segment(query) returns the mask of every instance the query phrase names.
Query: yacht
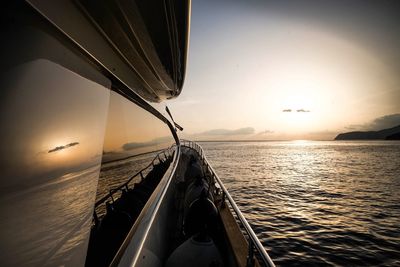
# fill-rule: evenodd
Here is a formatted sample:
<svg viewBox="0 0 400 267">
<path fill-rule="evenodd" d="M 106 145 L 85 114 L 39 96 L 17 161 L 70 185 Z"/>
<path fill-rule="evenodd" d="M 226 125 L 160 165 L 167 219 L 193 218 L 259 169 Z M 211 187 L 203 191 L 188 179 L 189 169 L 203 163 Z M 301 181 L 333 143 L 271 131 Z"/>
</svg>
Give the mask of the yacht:
<svg viewBox="0 0 400 267">
<path fill-rule="evenodd" d="M 80 0 L 29 0 L 4 2 L 1 12 L 2 41 L 0 118 L 1 122 L 0 243 L 0 266 L 252 266 L 275 266 L 208 160 L 199 143 L 179 139 L 182 128 L 174 119 L 166 104 L 169 99 L 178 97 L 183 87 L 187 60 L 190 18 L 190 1 Z"/>
</svg>

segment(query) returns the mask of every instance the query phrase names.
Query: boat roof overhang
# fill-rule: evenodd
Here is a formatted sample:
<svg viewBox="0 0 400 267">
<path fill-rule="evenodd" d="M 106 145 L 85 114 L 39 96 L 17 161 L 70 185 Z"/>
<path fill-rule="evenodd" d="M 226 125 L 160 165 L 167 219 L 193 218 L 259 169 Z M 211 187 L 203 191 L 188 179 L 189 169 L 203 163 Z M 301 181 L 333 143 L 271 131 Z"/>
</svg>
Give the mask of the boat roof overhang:
<svg viewBox="0 0 400 267">
<path fill-rule="evenodd" d="M 180 94 L 184 81 L 188 47 L 190 15 L 190 0 L 179 1 L 175 0 L 148 0 L 144 1 L 134 0 L 78 0 L 74 1 L 66 0 L 53 1 L 39 0 L 27 0 L 28 3 L 68 37 L 108 72 L 124 84 L 131 90 L 146 100 L 153 102 L 158 102 L 176 97 Z"/>
</svg>

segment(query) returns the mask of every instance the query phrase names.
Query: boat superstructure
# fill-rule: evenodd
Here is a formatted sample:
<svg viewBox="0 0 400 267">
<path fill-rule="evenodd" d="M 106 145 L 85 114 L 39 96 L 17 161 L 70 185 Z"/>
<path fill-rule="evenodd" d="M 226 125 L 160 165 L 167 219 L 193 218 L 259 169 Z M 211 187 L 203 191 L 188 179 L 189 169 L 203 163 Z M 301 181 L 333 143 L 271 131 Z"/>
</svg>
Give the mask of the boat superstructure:
<svg viewBox="0 0 400 267">
<path fill-rule="evenodd" d="M 123 0 L 117 1 L 65 0 L 55 1 L 29 0 L 9 2 L 2 10 L 1 23 L 3 40 L 1 44 L 2 58 L 0 70 L 2 90 L 0 119 L 2 127 L 1 150 L 0 215 L 0 261 L 2 266 L 169 266 L 186 266 L 196 257 L 198 266 L 274 266 L 271 260 L 227 190 L 207 160 L 201 147 L 196 143 L 180 140 L 177 131 L 178 125 L 173 121 L 169 110 L 158 102 L 178 96 L 183 87 L 189 33 L 190 1 L 139 1 Z"/>
</svg>

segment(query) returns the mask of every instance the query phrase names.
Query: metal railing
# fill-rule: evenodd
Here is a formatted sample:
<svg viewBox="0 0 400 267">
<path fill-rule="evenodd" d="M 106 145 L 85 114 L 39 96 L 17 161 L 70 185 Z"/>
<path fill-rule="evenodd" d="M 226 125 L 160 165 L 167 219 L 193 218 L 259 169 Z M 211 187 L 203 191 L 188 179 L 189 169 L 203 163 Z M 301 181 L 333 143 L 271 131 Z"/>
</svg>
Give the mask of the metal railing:
<svg viewBox="0 0 400 267">
<path fill-rule="evenodd" d="M 259 253 L 258 257 L 266 266 L 273 267 L 275 266 L 272 260 L 266 251 L 251 227 L 243 215 L 228 191 L 214 170 L 208 162 L 208 161 L 201 146 L 194 142 L 185 140 L 181 140 L 181 146 L 187 147 L 192 149 L 196 151 L 200 156 L 200 157 L 207 169 L 211 174 L 215 181 L 220 187 L 222 191 L 223 197 L 223 202 L 227 199 L 231 207 L 235 213 L 237 217 L 248 237 L 248 246 L 247 267 L 254 266 L 255 262 L 254 257 L 254 249 Z"/>
<path fill-rule="evenodd" d="M 94 210 L 94 214 L 93 214 L 95 222 L 99 222 L 99 218 L 96 209 L 99 206 L 103 204 L 108 200 L 111 200 L 111 202 L 115 202 L 114 194 L 118 192 L 122 192 L 124 190 L 130 190 L 129 185 L 132 181 L 134 179 L 139 176 L 142 182 L 145 178 L 144 173 L 145 171 L 150 169 L 150 167 L 154 168 L 154 166 L 162 162 L 162 161 L 161 157 L 164 156 L 164 160 L 165 162 L 168 158 L 172 157 L 175 150 L 176 145 L 172 145 L 172 146 L 158 153 L 157 154 L 150 163 L 132 176 L 126 181 L 120 185 L 116 187 L 110 189 L 108 193 L 103 197 L 97 201 L 96 201 Z M 158 160 L 158 163 L 155 162 Z"/>
<path fill-rule="evenodd" d="M 139 266 L 142 260 L 147 261 L 147 258 L 143 257 L 142 253 L 147 253 L 145 245 L 147 241 L 152 242 L 149 236 L 152 228 L 155 224 L 155 230 L 157 235 L 160 229 L 155 223 L 157 215 L 159 215 L 160 209 L 164 200 L 172 180 L 175 174 L 181 153 L 180 145 L 173 145 L 170 149 L 174 149 L 172 163 L 158 186 L 159 190 L 155 190 L 153 199 L 147 202 L 139 218 L 131 229 L 128 235 L 115 256 L 110 266 Z"/>
</svg>

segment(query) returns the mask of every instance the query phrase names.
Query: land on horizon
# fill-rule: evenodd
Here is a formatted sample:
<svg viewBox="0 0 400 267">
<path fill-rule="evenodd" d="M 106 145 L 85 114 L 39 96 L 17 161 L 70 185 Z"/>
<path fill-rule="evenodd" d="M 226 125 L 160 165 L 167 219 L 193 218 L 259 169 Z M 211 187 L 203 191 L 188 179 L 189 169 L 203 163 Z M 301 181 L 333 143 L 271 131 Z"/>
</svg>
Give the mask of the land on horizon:
<svg viewBox="0 0 400 267">
<path fill-rule="evenodd" d="M 400 140 L 400 125 L 397 126 L 377 131 L 355 131 L 343 133 L 338 134 L 335 138 L 334 140 Z"/>
</svg>

